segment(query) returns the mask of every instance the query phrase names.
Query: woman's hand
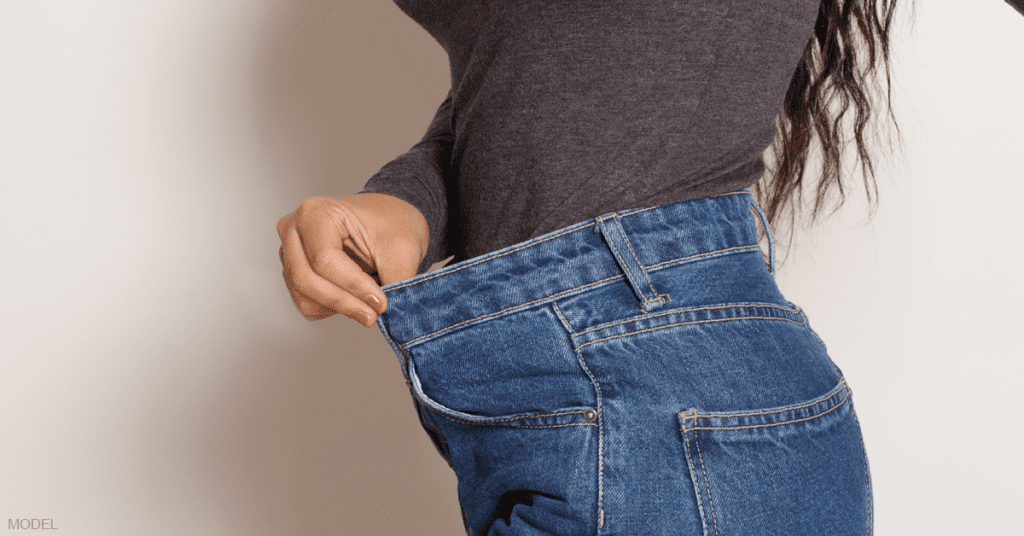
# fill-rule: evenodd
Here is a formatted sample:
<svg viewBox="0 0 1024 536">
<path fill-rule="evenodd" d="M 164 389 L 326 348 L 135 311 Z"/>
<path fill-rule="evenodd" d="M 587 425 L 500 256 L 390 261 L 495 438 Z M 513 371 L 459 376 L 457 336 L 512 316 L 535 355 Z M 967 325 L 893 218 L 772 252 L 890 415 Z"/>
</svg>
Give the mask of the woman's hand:
<svg viewBox="0 0 1024 536">
<path fill-rule="evenodd" d="M 413 277 L 428 247 L 429 233 L 426 221 L 417 209 L 403 200 L 385 194 L 365 193 L 341 197 L 311 197 L 302 202 L 296 211 L 280 219 L 277 228 L 282 244 L 280 252 L 285 282 L 298 309 L 308 320 L 318 320 L 338 313 L 353 319 L 368 327 L 375 323 L 377 315 L 386 309 L 386 298 L 381 286 Z"/>
</svg>

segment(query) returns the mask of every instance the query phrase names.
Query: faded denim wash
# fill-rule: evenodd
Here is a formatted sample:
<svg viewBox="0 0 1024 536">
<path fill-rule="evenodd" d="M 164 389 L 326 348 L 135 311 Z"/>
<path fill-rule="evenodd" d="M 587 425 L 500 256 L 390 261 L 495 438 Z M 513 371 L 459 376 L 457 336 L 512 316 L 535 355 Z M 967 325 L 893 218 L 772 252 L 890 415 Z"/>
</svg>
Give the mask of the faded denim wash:
<svg viewBox="0 0 1024 536">
<path fill-rule="evenodd" d="M 766 260 L 758 244 L 758 222 L 767 223 L 748 191 L 744 191 L 665 206 L 612 213 L 384 288 L 390 305 L 378 324 L 398 355 L 424 429 L 457 475 L 459 497 L 467 532 L 472 535 L 867 535 L 872 531 L 871 483 L 866 455 L 848 386 L 801 309 L 783 298 L 774 280 L 774 246 Z"/>
</svg>

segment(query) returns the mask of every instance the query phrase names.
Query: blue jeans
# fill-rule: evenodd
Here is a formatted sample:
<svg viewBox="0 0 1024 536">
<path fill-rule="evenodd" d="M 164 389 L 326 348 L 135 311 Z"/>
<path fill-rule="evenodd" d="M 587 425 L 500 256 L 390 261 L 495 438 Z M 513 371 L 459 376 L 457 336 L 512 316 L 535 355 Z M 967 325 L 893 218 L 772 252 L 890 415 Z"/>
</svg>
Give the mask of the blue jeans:
<svg viewBox="0 0 1024 536">
<path fill-rule="evenodd" d="M 871 488 L 868 463 L 848 386 L 801 309 L 782 297 L 773 276 L 773 246 L 766 261 L 757 243 L 757 222 L 765 220 L 748 191 L 653 208 L 612 213 L 384 288 L 390 305 L 378 324 L 398 355 L 424 429 L 458 477 L 458 492 L 467 532 L 472 535 L 865 535 L 872 531 Z"/>
</svg>

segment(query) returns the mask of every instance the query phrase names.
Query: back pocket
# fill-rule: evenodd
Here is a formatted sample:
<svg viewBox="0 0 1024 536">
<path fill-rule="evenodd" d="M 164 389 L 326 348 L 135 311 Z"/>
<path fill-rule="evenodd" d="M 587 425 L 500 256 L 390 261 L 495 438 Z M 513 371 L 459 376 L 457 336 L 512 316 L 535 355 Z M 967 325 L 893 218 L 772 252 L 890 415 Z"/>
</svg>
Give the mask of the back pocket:
<svg viewBox="0 0 1024 536">
<path fill-rule="evenodd" d="M 831 391 L 815 399 L 787 406 L 739 412 L 708 412 L 693 408 L 679 413 L 680 429 L 689 471 L 706 535 L 859 535 L 870 534 L 872 525 L 871 487 L 868 464 L 849 388 L 841 378 Z"/>
</svg>

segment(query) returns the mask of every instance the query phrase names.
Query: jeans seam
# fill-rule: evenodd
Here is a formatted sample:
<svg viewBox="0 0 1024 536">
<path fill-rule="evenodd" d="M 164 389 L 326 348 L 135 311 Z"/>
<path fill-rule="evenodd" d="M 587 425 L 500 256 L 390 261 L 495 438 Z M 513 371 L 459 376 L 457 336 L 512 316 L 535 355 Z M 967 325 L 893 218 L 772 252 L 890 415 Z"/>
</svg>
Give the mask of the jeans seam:
<svg viewBox="0 0 1024 536">
<path fill-rule="evenodd" d="M 681 431 L 694 430 L 721 430 L 725 431 L 763 428 L 803 422 L 816 419 L 828 414 L 843 406 L 850 397 L 850 390 L 844 385 L 843 389 L 844 397 L 834 406 L 822 412 L 808 417 L 771 423 L 743 426 L 728 427 L 722 426 L 695 426 L 688 428 L 685 425 L 681 427 Z M 824 401 L 823 399 L 815 402 L 791 408 L 770 412 L 724 415 L 712 415 L 717 418 L 722 418 L 771 414 L 798 409 L 811 406 Z M 685 415 L 684 420 L 695 420 L 699 417 L 709 415 L 702 415 L 694 413 Z"/>
<path fill-rule="evenodd" d="M 405 345 L 410 345 L 427 338 L 435 336 L 453 329 L 478 320 L 495 316 L 514 310 L 522 308 L 546 301 L 556 299 L 566 294 L 574 292 L 580 289 L 604 283 L 624 276 L 616 275 L 583 285 L 528 302 L 509 307 L 495 312 L 482 315 L 469 319 L 421 336 L 406 342 Z"/>
<path fill-rule="evenodd" d="M 575 228 L 549 237 L 505 252 L 494 256 L 487 256 L 476 261 L 460 266 L 456 269 L 401 285 L 397 285 L 387 290 L 394 290 L 419 284 L 432 279 L 449 274 L 453 274 L 467 267 L 472 266 L 491 259 L 501 257 L 529 247 L 533 247 L 537 245 L 570 233 L 584 230 L 593 226 L 598 223 L 594 222 L 581 228 Z M 744 194 L 750 194 L 750 192 L 741 191 L 739 192 L 731 192 L 727 194 L 720 194 L 713 196 L 706 196 L 706 199 Z M 619 216 L 627 216 L 661 207 L 646 207 L 618 215 Z"/>
<path fill-rule="evenodd" d="M 808 325 L 808 329 L 822 347 L 827 350 L 827 348 L 825 344 L 818 334 L 817 334 L 815 330 Z M 809 316 L 805 314 L 805 316 L 807 320 L 809 320 Z"/>
<path fill-rule="evenodd" d="M 823 402 L 835 396 L 840 391 L 838 391 L 826 398 L 813 401 L 797 406 L 781 408 L 771 411 L 756 411 L 737 413 L 708 415 L 711 416 L 725 418 L 764 415 L 780 413 L 792 410 L 801 409 Z M 849 390 L 845 380 L 841 380 L 843 385 L 838 389 L 841 391 L 847 391 Z"/>
<path fill-rule="evenodd" d="M 628 274 L 619 274 L 558 292 L 545 297 L 508 307 L 504 309 L 465 320 L 430 333 L 425 334 L 405 342 L 403 346 L 407 346 L 450 330 L 479 320 L 503 314 L 514 310 L 557 298 L 589 287 L 601 284 L 620 278 L 628 278 Z M 701 256 L 713 255 L 738 249 L 758 248 L 754 246 L 744 246 L 736 248 L 727 248 L 693 256 L 680 258 L 647 267 L 649 269 L 668 263 L 690 259 Z"/>
<path fill-rule="evenodd" d="M 507 422 L 510 420 L 520 420 L 520 418 L 500 421 L 476 422 L 455 418 L 440 412 L 433 408 L 430 408 L 437 414 L 453 422 L 470 425 L 483 426 L 490 426 L 523 429 L 544 429 L 577 426 L 598 426 L 594 423 L 571 423 L 556 425 L 546 425 L 542 426 L 526 425 L 517 426 L 509 424 L 496 424 L 502 422 Z M 532 417 L 522 417 L 523 419 Z"/>
<path fill-rule="evenodd" d="M 575 411 L 568 411 L 556 413 L 545 414 L 527 415 L 512 417 L 497 419 L 483 423 L 473 423 L 470 421 L 464 421 L 471 424 L 488 424 L 500 422 L 506 422 L 518 420 L 528 419 L 560 416 L 574 414 L 582 414 L 586 411 L 573 410 Z M 455 420 L 457 419 L 451 418 Z"/>
<path fill-rule="evenodd" d="M 598 440 L 598 500 L 597 523 L 600 530 L 604 525 L 603 496 L 603 406 L 600 385 L 589 369 L 584 358 L 575 346 L 575 330 L 562 313 L 556 301 L 552 301 L 551 304 L 553 309 L 563 325 L 570 335 L 570 342 L 574 347 L 574 352 L 584 372 L 594 387 L 595 391 L 597 410 Z"/>
<path fill-rule="evenodd" d="M 738 307 L 766 307 L 780 309 L 795 314 L 801 313 L 799 307 L 795 310 L 772 304 L 768 304 L 748 303 L 749 304 L 733 304 L 727 305 L 702 307 L 686 309 L 679 309 L 651 315 L 623 320 L 609 324 L 602 325 L 571 335 L 574 337 L 586 334 L 592 332 L 639 320 L 645 320 L 659 317 L 669 315 L 700 311 L 723 309 Z"/>
<path fill-rule="evenodd" d="M 577 334 L 572 326 L 565 317 L 557 304 L 557 301 L 552 301 L 551 304 L 554 311 L 564 326 L 569 331 L 570 335 L 570 340 L 574 339 L 577 335 Z"/>
<path fill-rule="evenodd" d="M 700 514 L 704 536 L 707 536 L 707 529 L 706 516 L 704 510 L 703 501 L 700 484 L 700 480 L 696 472 L 692 457 L 689 453 L 689 445 L 692 440 L 689 436 L 684 436 L 685 446 L 687 452 L 685 457 L 690 470 L 695 489 L 695 493 L 697 501 L 697 507 Z"/>
<path fill-rule="evenodd" d="M 601 391 L 599 383 L 591 372 L 578 348 L 574 351 L 586 374 L 594 386 L 595 390 L 597 410 L 598 442 L 598 512 L 597 512 L 599 528 L 603 528 L 604 522 L 603 501 L 603 404 Z"/>
<path fill-rule="evenodd" d="M 811 325 L 809 322 L 809 316 L 804 312 L 803 316 L 805 320 L 805 329 L 811 333 L 817 341 L 827 356 L 827 346 Z M 833 370 L 836 374 L 837 378 L 842 377 L 842 373 L 836 364 L 829 359 Z"/>
<path fill-rule="evenodd" d="M 863 437 L 863 433 L 861 430 L 858 435 L 860 435 L 860 440 L 864 464 L 863 463 L 865 478 L 865 488 L 868 500 L 868 536 L 873 536 L 873 499 L 871 487 L 870 471 L 869 471 L 867 455 Z M 857 418 L 856 411 L 853 411 L 854 420 L 857 425 L 858 429 L 860 429 L 859 419 Z"/>
<path fill-rule="evenodd" d="M 788 318 L 749 316 L 736 318 L 718 319 L 704 320 L 675 323 L 642 330 L 635 331 L 623 334 L 615 335 L 587 342 L 579 346 L 579 349 L 591 344 L 604 341 L 642 333 L 650 332 L 671 327 L 716 322 L 746 320 L 778 320 L 790 322 L 799 325 L 803 325 L 807 322 L 797 322 Z"/>
<path fill-rule="evenodd" d="M 716 536 L 720 533 L 717 526 L 717 518 L 713 504 L 713 499 L 711 494 L 710 485 L 708 480 L 706 468 L 700 451 L 698 438 L 695 427 L 693 435 L 693 440 L 701 465 L 710 510 L 712 514 L 713 524 L 715 528 L 715 532 Z"/>
<path fill-rule="evenodd" d="M 760 247 L 755 244 L 753 245 L 735 246 L 714 251 L 701 253 L 664 261 L 645 267 L 648 270 L 659 268 L 672 263 L 682 263 L 702 257 L 717 255 L 721 255 L 730 252 L 740 250 L 752 250 L 756 249 L 760 252 Z"/>
<path fill-rule="evenodd" d="M 596 426 L 596 423 L 569 423 L 557 425 L 545 425 L 541 426 L 527 425 L 515 425 L 510 423 L 518 421 L 577 414 L 584 414 L 587 410 L 576 410 L 542 414 L 526 414 L 503 418 L 492 419 L 481 422 L 478 422 L 449 415 L 442 410 L 425 403 L 424 407 L 431 409 L 432 413 L 443 417 L 454 422 L 471 425 L 504 427 L 519 428 L 551 428 L 573 426 Z M 433 402 L 447 411 L 456 411 L 448 408 L 435 401 Z"/>
<path fill-rule="evenodd" d="M 635 209 L 623 212 L 617 214 L 621 217 L 628 216 L 643 212 L 660 208 L 663 208 L 663 204 L 662 206 L 647 207 Z M 750 194 L 749 190 L 740 190 L 738 191 L 730 192 L 719 194 L 709 195 L 701 197 L 704 199 L 729 196 L 735 195 Z"/>
<path fill-rule="evenodd" d="M 772 263 L 773 246 L 771 238 L 768 238 L 769 244 L 769 253 L 766 259 L 762 249 L 761 251 L 765 266 L 769 274 L 775 275 L 774 266 Z M 761 221 L 763 227 L 764 223 L 760 218 L 758 211 L 754 207 L 754 205 L 750 205 L 749 212 L 757 219 L 756 221 Z M 758 224 L 755 221 L 755 226 Z M 766 229 L 766 236 L 767 234 L 767 227 Z"/>
</svg>

